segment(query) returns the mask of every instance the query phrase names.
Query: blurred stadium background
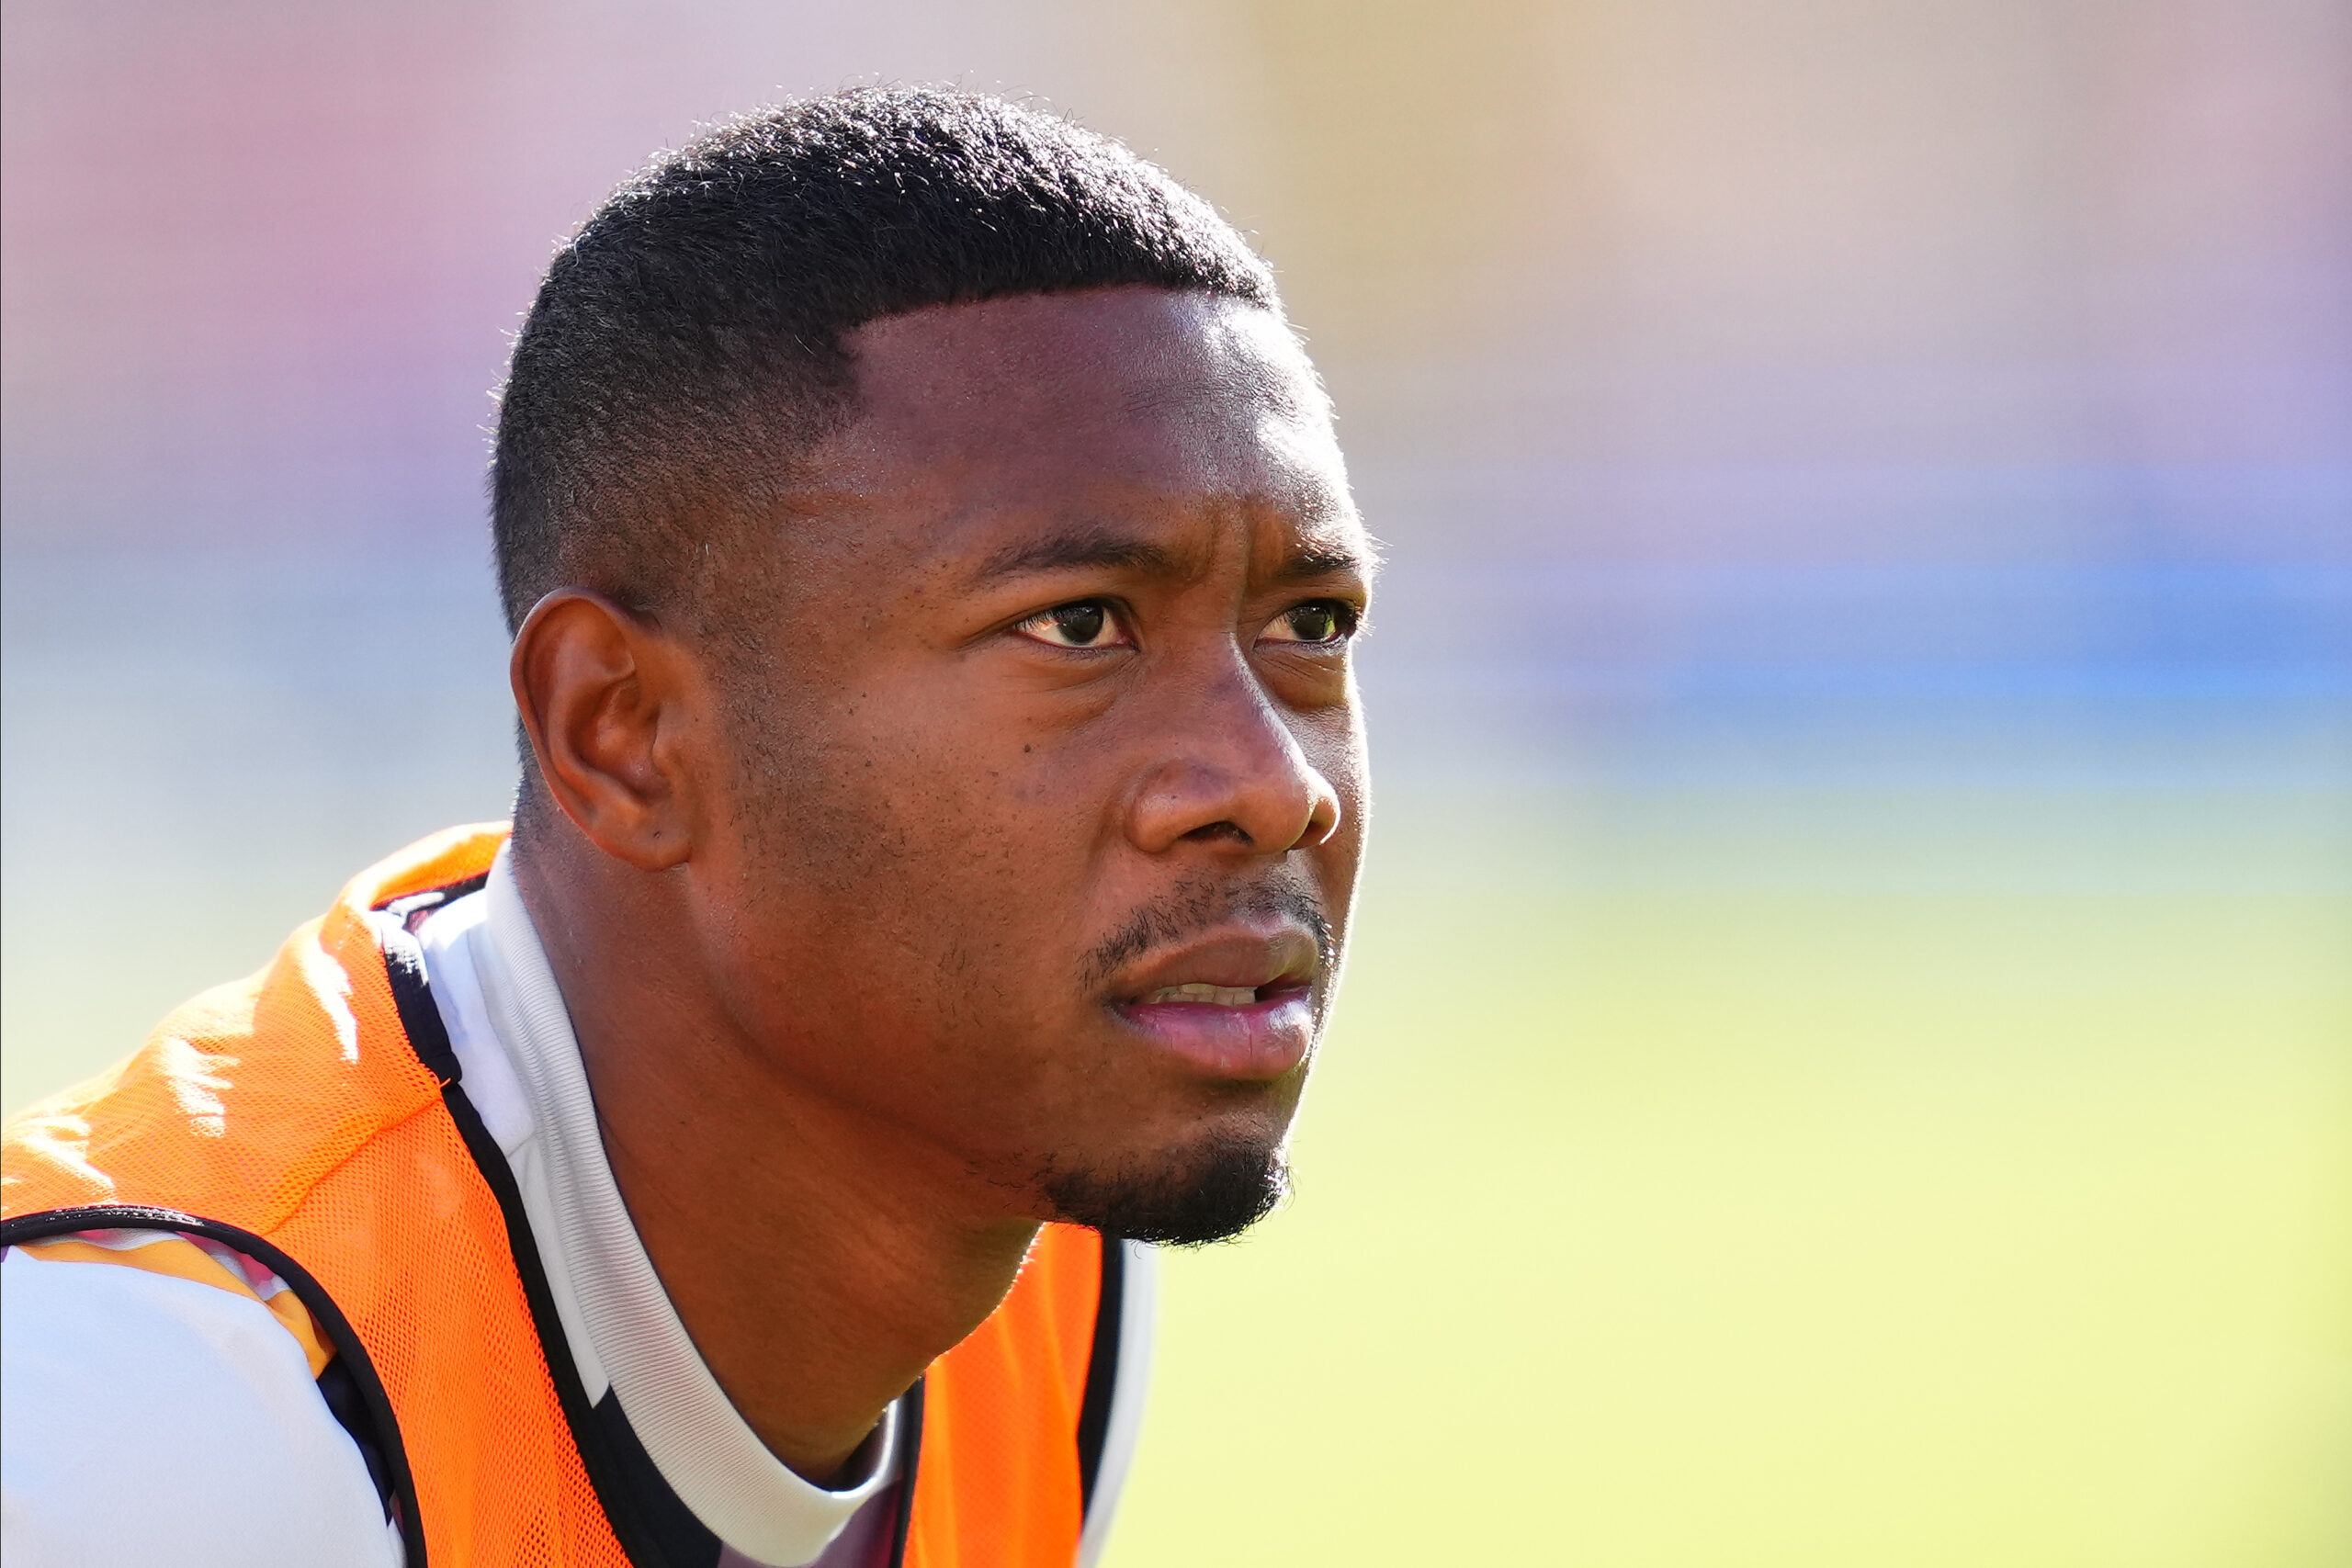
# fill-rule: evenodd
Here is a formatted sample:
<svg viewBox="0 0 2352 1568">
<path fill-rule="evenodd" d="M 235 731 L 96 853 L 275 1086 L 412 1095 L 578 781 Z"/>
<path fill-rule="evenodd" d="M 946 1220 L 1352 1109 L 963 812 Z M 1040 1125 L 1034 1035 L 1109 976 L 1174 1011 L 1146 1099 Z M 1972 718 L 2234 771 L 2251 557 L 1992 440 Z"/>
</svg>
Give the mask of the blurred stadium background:
<svg viewBox="0 0 2352 1568">
<path fill-rule="evenodd" d="M 763 99 L 883 76 L 1035 95 L 1145 149 L 1261 236 L 1336 393 L 1363 505 L 1393 558 L 1364 662 L 1382 795 L 1350 992 L 1302 1129 L 1295 1201 L 1244 1243 L 1172 1259 L 1156 1404 L 1114 1564 L 1538 1562 L 1613 1568 L 2319 1568 L 2352 1561 L 2352 11 L 2336 0 L 1019 0 L 321 6 L 9 0 L 5 24 L 5 1092 L 11 1109 L 119 1055 L 180 995 L 252 966 L 356 867 L 434 826 L 502 814 L 513 776 L 479 472 L 505 339 L 553 243 L 651 150 Z"/>
</svg>

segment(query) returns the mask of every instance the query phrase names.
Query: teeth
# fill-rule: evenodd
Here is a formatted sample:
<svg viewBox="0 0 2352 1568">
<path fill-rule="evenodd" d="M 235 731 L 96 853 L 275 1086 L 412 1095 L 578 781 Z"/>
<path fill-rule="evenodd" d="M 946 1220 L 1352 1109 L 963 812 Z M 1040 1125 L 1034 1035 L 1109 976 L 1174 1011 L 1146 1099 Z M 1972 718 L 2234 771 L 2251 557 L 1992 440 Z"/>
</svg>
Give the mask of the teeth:
<svg viewBox="0 0 2352 1568">
<path fill-rule="evenodd" d="M 1256 988 L 1248 987 L 1228 987 L 1196 982 L 1162 987 L 1148 995 L 1143 1000 L 1148 1004 L 1180 1002 L 1201 1003 L 1227 1007 L 1239 1007 L 1250 1005 L 1258 999 Z"/>
</svg>

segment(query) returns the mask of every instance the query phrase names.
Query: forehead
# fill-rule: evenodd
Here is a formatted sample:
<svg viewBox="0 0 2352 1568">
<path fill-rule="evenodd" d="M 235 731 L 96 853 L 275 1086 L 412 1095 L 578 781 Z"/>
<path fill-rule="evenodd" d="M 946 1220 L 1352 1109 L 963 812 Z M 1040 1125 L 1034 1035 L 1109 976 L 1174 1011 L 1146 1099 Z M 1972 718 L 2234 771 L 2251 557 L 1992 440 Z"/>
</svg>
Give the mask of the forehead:
<svg viewBox="0 0 2352 1568">
<path fill-rule="evenodd" d="M 1229 503 L 1284 516 L 1310 534 L 1356 526 L 1325 399 L 1303 352 L 1278 314 L 1238 300 L 1152 288 L 1126 288 L 938 307 L 871 323 L 852 336 L 859 400 L 855 420 L 820 447 L 804 471 L 814 487 L 874 503 L 892 497 L 929 520 L 928 544 L 952 547 L 957 517 Z"/>
</svg>

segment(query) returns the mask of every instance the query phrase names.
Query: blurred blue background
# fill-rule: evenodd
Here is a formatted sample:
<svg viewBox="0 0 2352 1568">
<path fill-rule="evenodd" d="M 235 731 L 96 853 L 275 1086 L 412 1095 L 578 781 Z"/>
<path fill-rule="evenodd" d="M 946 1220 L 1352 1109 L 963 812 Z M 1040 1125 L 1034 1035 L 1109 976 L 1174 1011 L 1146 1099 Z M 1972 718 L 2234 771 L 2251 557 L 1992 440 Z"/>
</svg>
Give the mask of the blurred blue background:
<svg viewBox="0 0 2352 1568">
<path fill-rule="evenodd" d="M 632 166 L 733 109 L 857 80 L 940 80 L 1042 98 L 1163 161 L 1261 239 L 1337 398 L 1362 504 L 1393 558 L 1363 655 L 1380 800 L 1351 987 L 1300 1135 L 1297 1200 L 1245 1243 L 1171 1260 L 1163 1377 L 1114 1563 L 1543 1560 L 1597 1564 L 2337 1564 L 2352 1558 L 2352 12 L 2334 0 L 1802 0 L 1766 8 L 1726 0 L 1193 0 L 312 6 L 15 0 L 0 17 L 5 281 L 0 764 L 5 1102 L 12 1109 L 120 1055 L 172 1001 L 254 964 L 356 868 L 430 828 L 503 814 L 514 773 L 481 495 L 491 389 L 548 250 Z"/>
</svg>

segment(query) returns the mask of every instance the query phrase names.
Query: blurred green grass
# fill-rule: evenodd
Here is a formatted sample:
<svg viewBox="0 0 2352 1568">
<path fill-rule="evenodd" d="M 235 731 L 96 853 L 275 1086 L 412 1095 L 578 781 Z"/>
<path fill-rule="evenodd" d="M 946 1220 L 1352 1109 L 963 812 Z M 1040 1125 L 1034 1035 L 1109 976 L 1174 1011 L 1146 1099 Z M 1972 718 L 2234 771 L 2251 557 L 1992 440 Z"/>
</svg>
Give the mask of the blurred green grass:
<svg viewBox="0 0 2352 1568">
<path fill-rule="evenodd" d="M 1804 887 L 1736 875 L 1743 822 L 1783 870 L 1803 855 L 1786 818 L 1732 806 L 1649 818 L 1647 848 L 1601 826 L 1568 846 L 1541 801 L 1476 814 L 1452 836 L 1424 814 L 1377 844 L 1344 1000 L 1303 1119 L 1291 1205 L 1238 1244 L 1170 1257 L 1154 1400 L 1111 1564 L 1554 1562 L 1626 1568 L 2321 1567 L 2352 1553 L 2352 881 L 2340 802 L 2313 817 L 2117 810 L 2133 831 L 1953 840 L 1936 856 L 1951 875 L 1869 876 L 1867 855 Z M 1672 865 L 1695 833 L 1727 874 L 1624 875 L 1642 862 Z M 1817 866 L 1849 839 L 1833 810 L 1814 818 Z M 2268 855 L 2286 875 L 2229 878 Z M 2061 891 L 2033 872 L 2072 859 Z M 1578 859 L 1616 874 L 1580 883 Z"/>
<path fill-rule="evenodd" d="M 1151 1410 L 1109 1565 L 1533 1562 L 1642 1568 L 2337 1568 L 2352 1554 L 2352 809 L 2343 795 L 1599 795 L 1557 789 L 1385 796 L 1344 999 L 1301 1123 L 1294 1202 L 1238 1244 L 1170 1257 Z M 61 877 L 10 909 L 5 1100 L 12 1107 L 119 1056 L 171 999 L 254 964 L 386 840 L 329 863 L 192 842 L 155 889 L 212 888 L 204 921 L 120 921 L 120 906 Z"/>
</svg>

